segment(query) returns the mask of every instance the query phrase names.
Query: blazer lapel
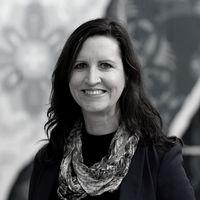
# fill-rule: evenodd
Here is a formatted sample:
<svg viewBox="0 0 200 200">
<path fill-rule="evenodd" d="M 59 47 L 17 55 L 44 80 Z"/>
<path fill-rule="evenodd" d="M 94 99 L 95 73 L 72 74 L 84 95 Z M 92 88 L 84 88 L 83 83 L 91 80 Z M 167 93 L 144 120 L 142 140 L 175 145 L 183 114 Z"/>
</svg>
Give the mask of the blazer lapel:
<svg viewBox="0 0 200 200">
<path fill-rule="evenodd" d="M 143 173 L 144 161 L 145 155 L 144 148 L 141 148 L 141 146 L 139 144 L 138 147 L 133 157 L 130 165 L 129 170 L 127 174 L 123 180 L 120 189 L 120 200 L 132 200 L 132 199 L 136 200 L 140 197 L 139 196 L 141 189 Z"/>
</svg>

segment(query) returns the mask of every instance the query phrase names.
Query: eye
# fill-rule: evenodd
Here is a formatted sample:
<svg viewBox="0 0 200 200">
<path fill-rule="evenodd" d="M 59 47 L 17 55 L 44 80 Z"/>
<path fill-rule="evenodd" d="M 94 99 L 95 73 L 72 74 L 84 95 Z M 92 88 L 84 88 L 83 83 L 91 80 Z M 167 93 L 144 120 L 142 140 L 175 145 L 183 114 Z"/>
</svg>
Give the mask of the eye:
<svg viewBox="0 0 200 200">
<path fill-rule="evenodd" d="M 77 70 L 81 70 L 87 67 L 87 64 L 82 62 L 83 63 L 79 63 L 75 64 L 74 69 Z"/>
<path fill-rule="evenodd" d="M 102 69 L 106 70 L 112 68 L 114 67 L 110 64 L 105 62 L 101 63 L 100 64 L 101 69 Z"/>
</svg>

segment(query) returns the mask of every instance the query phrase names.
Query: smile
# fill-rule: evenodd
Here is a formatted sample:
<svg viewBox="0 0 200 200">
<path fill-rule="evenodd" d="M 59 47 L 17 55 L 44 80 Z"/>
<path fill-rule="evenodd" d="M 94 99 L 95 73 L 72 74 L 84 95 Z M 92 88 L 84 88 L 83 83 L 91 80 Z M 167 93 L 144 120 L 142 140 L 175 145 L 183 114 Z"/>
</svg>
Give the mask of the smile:
<svg viewBox="0 0 200 200">
<path fill-rule="evenodd" d="M 82 90 L 85 94 L 90 95 L 100 95 L 105 93 L 106 91 L 105 90 L 97 89 L 84 89 L 86 90 Z"/>
</svg>

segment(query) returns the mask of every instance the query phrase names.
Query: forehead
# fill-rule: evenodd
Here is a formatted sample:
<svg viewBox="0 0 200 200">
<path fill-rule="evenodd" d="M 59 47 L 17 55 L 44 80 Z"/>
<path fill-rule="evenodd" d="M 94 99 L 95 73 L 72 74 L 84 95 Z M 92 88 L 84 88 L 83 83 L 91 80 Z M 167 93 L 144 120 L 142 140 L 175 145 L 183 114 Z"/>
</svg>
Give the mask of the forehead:
<svg viewBox="0 0 200 200">
<path fill-rule="evenodd" d="M 86 57 L 90 55 L 104 57 L 110 56 L 117 57 L 115 56 L 121 57 L 120 54 L 120 50 L 118 42 L 116 39 L 108 36 L 94 36 L 87 38 L 85 42 L 83 43 L 82 48 L 81 48 L 77 58 L 82 58 Z"/>
</svg>

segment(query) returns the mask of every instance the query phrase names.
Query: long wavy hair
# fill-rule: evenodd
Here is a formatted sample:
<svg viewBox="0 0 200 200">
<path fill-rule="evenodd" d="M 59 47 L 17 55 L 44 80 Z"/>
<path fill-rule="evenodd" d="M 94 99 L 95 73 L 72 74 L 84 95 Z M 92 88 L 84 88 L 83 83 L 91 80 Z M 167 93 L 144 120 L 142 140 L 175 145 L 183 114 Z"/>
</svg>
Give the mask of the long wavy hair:
<svg viewBox="0 0 200 200">
<path fill-rule="evenodd" d="M 45 124 L 45 128 L 49 142 L 48 144 L 56 155 L 62 155 L 65 138 L 69 133 L 73 126 L 76 120 L 80 119 L 82 116 L 81 110 L 77 103 L 74 100 L 69 89 L 69 84 L 71 72 L 77 57 L 84 42 L 90 37 L 98 35 L 114 38 L 118 43 L 121 52 L 121 56 L 126 77 L 126 85 L 119 100 L 120 112 L 121 112 L 120 121 L 124 123 L 126 127 L 132 134 L 136 133 L 140 134 L 140 137 L 146 142 L 156 144 L 161 146 L 165 143 L 170 141 L 162 132 L 162 121 L 160 116 L 156 109 L 152 105 L 146 96 L 143 87 L 143 83 L 140 70 L 141 68 L 132 45 L 132 42 L 126 29 L 119 23 L 106 18 L 99 18 L 87 22 L 79 26 L 70 36 L 66 42 L 56 64 L 52 77 L 52 88 L 50 100 L 50 106 L 47 113 L 48 119 L 47 123 Z"/>
</svg>

